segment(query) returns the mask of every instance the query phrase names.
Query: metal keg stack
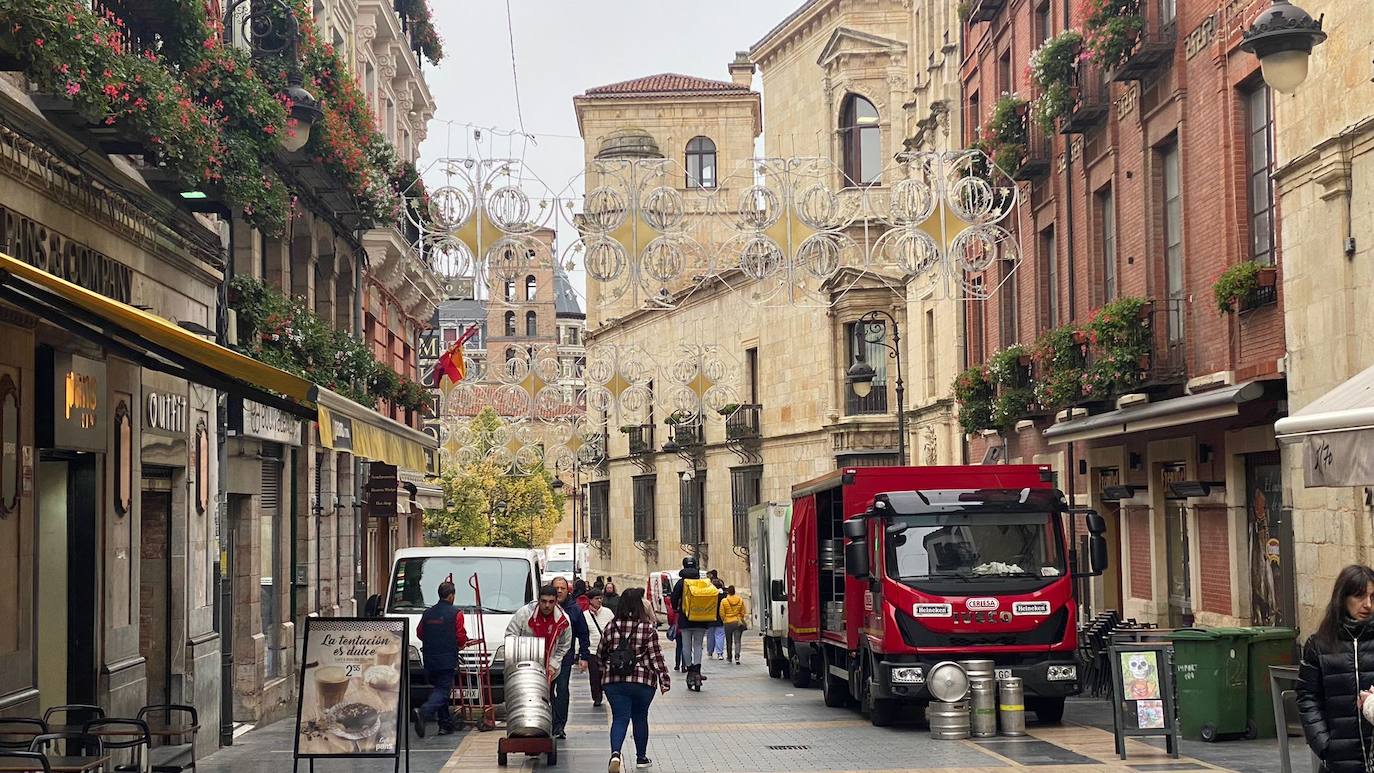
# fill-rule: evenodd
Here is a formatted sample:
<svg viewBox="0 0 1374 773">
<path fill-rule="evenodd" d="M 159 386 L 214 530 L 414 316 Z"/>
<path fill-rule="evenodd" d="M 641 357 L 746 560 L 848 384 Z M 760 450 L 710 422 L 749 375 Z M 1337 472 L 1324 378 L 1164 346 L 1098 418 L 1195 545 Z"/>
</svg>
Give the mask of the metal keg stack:
<svg viewBox="0 0 1374 773">
<path fill-rule="evenodd" d="M 548 737 L 552 735 L 553 713 L 550 700 L 548 675 L 544 663 L 544 641 L 536 637 L 512 637 L 505 638 L 505 699 L 507 737 Z"/>
<path fill-rule="evenodd" d="M 991 738 L 999 734 L 1013 737 L 1026 735 L 1023 680 L 1017 677 L 996 680 L 995 662 L 989 660 L 971 660 L 958 662 L 946 661 L 937 664 L 930 669 L 927 683 L 931 696 L 936 699 L 927 706 L 926 711 L 932 738 L 939 740 L 959 740 L 969 738 Z"/>
<path fill-rule="evenodd" d="M 958 663 L 964 669 L 969 679 L 970 697 L 970 735 L 975 738 L 988 738 L 997 736 L 997 683 L 995 677 L 995 663 L 990 660 L 969 660 Z"/>
<path fill-rule="evenodd" d="M 932 738 L 939 740 L 957 740 L 970 738 L 970 705 L 967 699 L 970 685 L 968 676 L 960 665 L 951 661 L 944 661 L 931 668 L 927 683 L 931 695 L 937 699 L 927 706 L 927 716 Z"/>
</svg>

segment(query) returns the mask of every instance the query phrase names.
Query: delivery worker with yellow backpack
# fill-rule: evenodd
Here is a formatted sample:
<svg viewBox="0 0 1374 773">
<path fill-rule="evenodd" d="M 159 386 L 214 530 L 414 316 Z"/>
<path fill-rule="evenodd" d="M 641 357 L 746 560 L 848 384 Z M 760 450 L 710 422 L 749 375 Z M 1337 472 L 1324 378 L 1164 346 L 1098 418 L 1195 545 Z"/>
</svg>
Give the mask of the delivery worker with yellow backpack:
<svg viewBox="0 0 1374 773">
<path fill-rule="evenodd" d="M 678 612 L 679 635 L 683 641 L 683 657 L 687 673 L 686 681 L 689 690 L 700 692 L 705 677 L 701 674 L 703 647 L 708 628 L 721 624 L 720 611 L 721 593 L 708 579 L 702 578 L 697 559 L 691 555 L 683 559 L 679 579 L 672 592 L 672 605 Z"/>
</svg>

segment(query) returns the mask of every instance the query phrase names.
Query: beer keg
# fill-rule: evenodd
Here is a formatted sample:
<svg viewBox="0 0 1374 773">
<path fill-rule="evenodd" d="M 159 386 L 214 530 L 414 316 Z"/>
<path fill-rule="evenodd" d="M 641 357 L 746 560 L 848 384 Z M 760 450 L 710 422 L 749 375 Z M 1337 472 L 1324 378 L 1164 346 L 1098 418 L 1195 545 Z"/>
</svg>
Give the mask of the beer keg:
<svg viewBox="0 0 1374 773">
<path fill-rule="evenodd" d="M 976 738 L 996 737 L 997 733 L 997 685 L 994 679 L 978 677 L 970 679 L 971 704 L 970 729 L 971 735 Z"/>
<path fill-rule="evenodd" d="M 999 722 L 1002 735 L 1010 736 L 1022 736 L 1026 734 L 1024 702 L 1024 688 L 1022 679 L 1018 677 L 1012 677 L 998 681 Z"/>
<path fill-rule="evenodd" d="M 927 677 L 927 687 L 932 697 L 939 701 L 952 702 L 963 700 L 968 695 L 969 683 L 968 676 L 960 665 L 952 661 L 942 661 L 931 668 Z"/>
<path fill-rule="evenodd" d="M 527 661 L 532 661 L 543 665 L 545 660 L 545 643 L 542 638 L 525 636 L 507 636 L 504 641 L 503 656 L 508 671 L 516 664 Z"/>
<path fill-rule="evenodd" d="M 958 663 L 965 671 L 970 681 L 981 678 L 995 680 L 995 662 L 991 660 L 976 660 L 970 660 L 958 661 Z"/>
<path fill-rule="evenodd" d="M 513 737 L 544 737 L 551 734 L 553 719 L 552 708 L 549 698 L 549 690 L 547 674 L 541 662 L 526 660 L 508 668 L 505 685 L 505 702 L 507 734 Z"/>
<path fill-rule="evenodd" d="M 965 700 L 951 702 L 937 701 L 929 704 L 926 712 L 932 738 L 939 740 L 957 740 L 970 738 L 970 721 L 969 702 Z"/>
</svg>

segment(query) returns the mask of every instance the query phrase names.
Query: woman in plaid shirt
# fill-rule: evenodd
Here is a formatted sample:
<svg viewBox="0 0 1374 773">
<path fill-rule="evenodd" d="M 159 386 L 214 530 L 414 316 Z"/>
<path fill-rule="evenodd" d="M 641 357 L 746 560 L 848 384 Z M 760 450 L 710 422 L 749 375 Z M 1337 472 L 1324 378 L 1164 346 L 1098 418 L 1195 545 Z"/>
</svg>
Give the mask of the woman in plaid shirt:
<svg viewBox="0 0 1374 773">
<path fill-rule="evenodd" d="M 599 658 L 606 667 L 604 690 L 613 714 L 610 733 L 611 755 L 608 765 L 609 773 L 620 773 L 622 767 L 621 750 L 629 724 L 633 723 L 638 768 L 647 768 L 652 764 L 646 753 L 649 736 L 648 713 L 656 690 L 665 694 L 670 688 L 671 680 L 661 651 L 658 631 L 650 620 L 641 588 L 631 588 L 623 593 L 614 619 L 603 632 L 598 651 Z M 616 650 L 623 647 L 631 654 L 626 670 L 617 670 Z"/>
</svg>

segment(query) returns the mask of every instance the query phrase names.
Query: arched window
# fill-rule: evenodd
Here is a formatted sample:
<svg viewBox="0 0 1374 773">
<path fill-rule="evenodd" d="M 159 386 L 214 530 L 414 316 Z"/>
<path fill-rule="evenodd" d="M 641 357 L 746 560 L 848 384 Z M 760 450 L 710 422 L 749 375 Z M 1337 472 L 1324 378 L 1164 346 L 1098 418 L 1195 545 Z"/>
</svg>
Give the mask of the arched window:
<svg viewBox="0 0 1374 773">
<path fill-rule="evenodd" d="M 842 141 L 843 167 L 847 185 L 854 186 L 878 184 L 882 164 L 881 135 L 879 113 L 870 101 L 856 94 L 849 94 L 843 105 L 840 125 Z"/>
<path fill-rule="evenodd" d="M 537 286 L 536 278 L 532 275 L 528 275 L 525 280 L 525 299 L 527 302 L 531 302 L 535 301 Z"/>
<path fill-rule="evenodd" d="M 716 188 L 716 146 L 711 139 L 703 136 L 699 136 L 694 138 L 687 143 L 685 155 L 687 177 L 686 181 L 687 187 Z"/>
<path fill-rule="evenodd" d="M 505 312 L 505 335 L 508 337 L 514 337 L 516 334 L 516 319 L 515 312 L 511 311 Z"/>
<path fill-rule="evenodd" d="M 513 302 L 516 300 L 515 289 L 515 283 L 513 279 L 509 279 L 505 281 L 505 300 L 508 302 Z"/>
<path fill-rule="evenodd" d="M 527 311 L 525 318 L 526 336 L 533 337 L 537 335 L 537 316 L 535 311 Z"/>
</svg>

